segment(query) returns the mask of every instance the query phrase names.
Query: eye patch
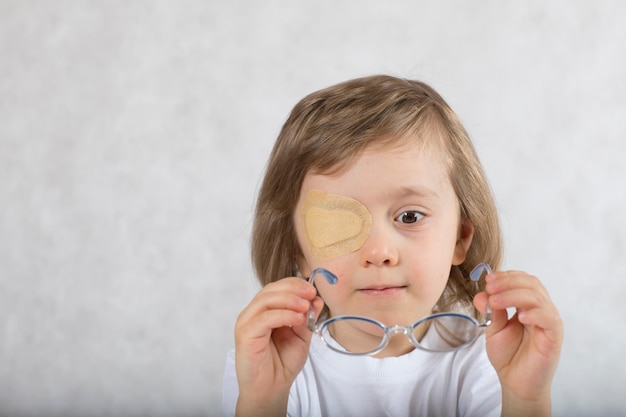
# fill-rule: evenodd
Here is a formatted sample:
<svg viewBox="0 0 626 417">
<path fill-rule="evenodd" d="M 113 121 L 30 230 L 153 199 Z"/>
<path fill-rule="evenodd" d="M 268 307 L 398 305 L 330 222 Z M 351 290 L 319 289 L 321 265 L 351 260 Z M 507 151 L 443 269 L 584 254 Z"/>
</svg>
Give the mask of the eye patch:
<svg viewBox="0 0 626 417">
<path fill-rule="evenodd" d="M 326 261 L 355 251 L 361 248 L 365 242 L 370 232 L 372 222 L 370 213 L 363 204 L 352 198 L 328 193 L 318 190 L 310 190 L 305 197 L 301 209 L 301 214 L 308 243 L 311 254 L 317 261 Z"/>
</svg>

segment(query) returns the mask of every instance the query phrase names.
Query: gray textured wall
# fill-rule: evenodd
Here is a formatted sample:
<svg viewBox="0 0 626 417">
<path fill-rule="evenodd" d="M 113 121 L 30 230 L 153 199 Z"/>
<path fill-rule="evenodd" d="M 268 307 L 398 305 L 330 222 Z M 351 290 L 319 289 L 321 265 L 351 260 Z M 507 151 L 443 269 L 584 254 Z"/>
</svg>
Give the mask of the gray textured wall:
<svg viewBox="0 0 626 417">
<path fill-rule="evenodd" d="M 380 72 L 425 80 L 437 88 L 464 120 L 486 165 L 501 211 L 507 246 L 506 267 L 531 271 L 544 279 L 567 325 L 564 349 L 554 388 L 555 415 L 625 415 L 626 366 L 623 361 L 626 346 L 625 191 L 626 104 L 625 1 L 508 1 L 328 1 L 36 1 L 0 0 L 0 416 L 212 416 L 218 413 L 224 355 L 232 345 L 232 328 L 237 315 L 257 289 L 248 261 L 248 242 L 254 196 L 273 140 L 294 103 L 310 91 L 350 78 Z"/>
</svg>

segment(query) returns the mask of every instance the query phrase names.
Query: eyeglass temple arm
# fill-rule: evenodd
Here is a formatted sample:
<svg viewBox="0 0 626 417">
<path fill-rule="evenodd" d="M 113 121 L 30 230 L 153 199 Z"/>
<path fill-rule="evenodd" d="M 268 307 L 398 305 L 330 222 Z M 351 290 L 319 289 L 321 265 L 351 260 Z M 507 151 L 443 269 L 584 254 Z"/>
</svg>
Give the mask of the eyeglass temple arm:
<svg viewBox="0 0 626 417">
<path fill-rule="evenodd" d="M 470 273 L 470 280 L 475 281 L 479 281 L 484 271 L 488 275 L 492 273 L 491 267 L 486 263 L 479 263 Z M 481 327 L 485 327 L 491 324 L 492 318 L 492 311 L 488 303 L 485 310 L 485 317 L 484 315 L 485 320 Z"/>
<path fill-rule="evenodd" d="M 314 285 L 315 277 L 318 274 L 322 275 L 326 280 L 329 284 L 333 285 L 337 283 L 338 279 L 336 275 L 329 271 L 323 268 L 317 268 L 313 270 L 308 279 L 308 282 L 312 285 Z M 312 305 L 308 312 L 307 321 L 307 326 L 311 331 L 315 331 L 315 325 L 316 319 L 315 314 Z"/>
</svg>

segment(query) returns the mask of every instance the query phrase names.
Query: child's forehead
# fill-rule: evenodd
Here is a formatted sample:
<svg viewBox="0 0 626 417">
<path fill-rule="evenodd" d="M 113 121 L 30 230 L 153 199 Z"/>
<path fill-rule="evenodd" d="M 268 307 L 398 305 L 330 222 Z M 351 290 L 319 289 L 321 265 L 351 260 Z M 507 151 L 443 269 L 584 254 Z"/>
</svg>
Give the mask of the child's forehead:
<svg viewBox="0 0 626 417">
<path fill-rule="evenodd" d="M 447 172 L 449 156 L 441 140 L 431 140 L 415 135 L 394 139 L 374 142 L 357 151 L 349 158 L 344 159 L 340 163 L 323 170 L 312 168 L 306 174 L 306 176 L 313 176 L 318 175 L 332 177 L 337 177 L 342 175 L 349 171 L 364 160 L 368 160 L 370 164 L 387 156 L 393 156 L 403 159 L 411 160 L 426 159 L 432 162 L 441 164 Z"/>
</svg>

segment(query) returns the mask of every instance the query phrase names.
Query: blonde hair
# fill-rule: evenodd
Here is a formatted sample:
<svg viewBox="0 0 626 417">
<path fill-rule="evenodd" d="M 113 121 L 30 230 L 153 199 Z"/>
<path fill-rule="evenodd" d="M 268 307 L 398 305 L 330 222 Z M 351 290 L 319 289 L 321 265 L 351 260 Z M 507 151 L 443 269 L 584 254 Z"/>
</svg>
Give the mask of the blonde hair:
<svg viewBox="0 0 626 417">
<path fill-rule="evenodd" d="M 465 260 L 461 265 L 452 267 L 446 289 L 434 310 L 443 311 L 459 306 L 471 308 L 472 297 L 484 287 L 469 280 L 468 274 L 479 262 L 486 262 L 496 269 L 500 268 L 502 253 L 502 241 L 495 203 L 482 167 L 467 133 L 456 115 L 438 93 L 425 83 L 383 75 L 378 75 L 347 81 L 313 93 L 303 99 L 295 106 L 283 127 L 272 150 L 257 200 L 251 243 L 252 262 L 258 278 L 263 285 L 297 273 L 297 261 L 302 255 L 296 236 L 293 218 L 305 175 L 310 172 L 330 174 L 346 168 L 369 145 L 391 146 L 409 140 L 433 141 L 444 153 L 450 179 L 459 201 L 462 221 L 470 220 L 474 227 L 474 235 Z"/>
</svg>

